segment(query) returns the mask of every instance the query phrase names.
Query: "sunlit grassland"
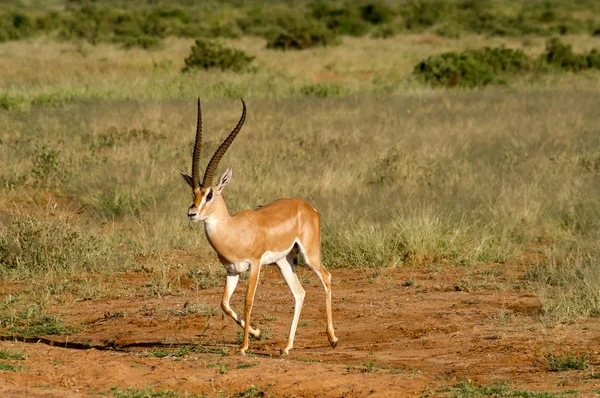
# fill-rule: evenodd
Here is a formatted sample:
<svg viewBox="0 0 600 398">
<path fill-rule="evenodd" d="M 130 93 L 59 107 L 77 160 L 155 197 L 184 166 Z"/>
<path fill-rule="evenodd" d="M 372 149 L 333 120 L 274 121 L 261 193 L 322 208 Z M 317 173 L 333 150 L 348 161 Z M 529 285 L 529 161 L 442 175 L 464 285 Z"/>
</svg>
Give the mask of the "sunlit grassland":
<svg viewBox="0 0 600 398">
<path fill-rule="evenodd" d="M 305 87 L 319 83 L 325 86 L 324 96 L 339 96 L 361 93 L 373 93 L 385 95 L 427 90 L 410 76 L 414 65 L 427 56 L 441 52 L 502 45 L 512 48 L 521 48 L 531 55 L 538 55 L 544 50 L 545 37 L 495 38 L 472 35 L 456 40 L 430 35 L 400 35 L 389 39 L 357 38 L 346 37 L 341 46 L 286 52 L 266 49 L 264 40 L 257 37 L 223 41 L 229 45 L 243 50 L 256 58 L 247 73 L 221 72 L 207 72 L 181 73 L 185 58 L 189 53 L 193 40 L 169 38 L 164 48 L 150 51 L 139 49 L 126 50 L 112 45 L 92 46 L 86 43 L 59 42 L 45 37 L 0 44 L 0 108 L 23 109 L 38 105 L 59 106 L 84 100 L 139 100 L 156 102 L 192 98 L 200 92 L 205 99 L 252 97 L 280 98 L 303 95 Z M 534 84 L 541 86 L 598 87 L 598 79 L 572 76 L 560 79 L 551 75 L 527 75 L 516 79 L 511 85 Z M 565 43 L 572 44 L 575 51 L 586 51 L 598 46 L 598 38 L 583 35 L 564 37 Z"/>
<path fill-rule="evenodd" d="M 152 52 L 54 42 L 47 39 L 0 44 L 0 101 L 9 101 L 0 112 L 0 271 L 1 280 L 30 281 L 22 292 L 3 296 L 0 310 L 11 317 L 37 317 L 49 301 L 124 294 L 125 289 L 107 277 L 122 272 L 148 272 L 158 276 L 158 288 L 169 290 L 169 270 L 204 269 L 196 278 L 215 278 L 220 268 L 199 224 L 189 224 L 185 216 L 191 195 L 177 170 L 189 170 L 195 120 L 195 96 L 202 96 L 205 138 L 204 164 L 241 115 L 240 95 L 248 103 L 248 116 L 241 134 L 220 165 L 233 168 L 233 181 L 224 192 L 231 213 L 263 204 L 283 196 L 297 196 L 313 204 L 322 214 L 324 261 L 327 267 L 454 266 L 494 262 L 522 267 L 551 319 L 566 320 L 598 313 L 600 202 L 600 77 L 593 73 L 525 77 L 505 87 L 476 90 L 433 90 L 411 80 L 409 73 L 416 61 L 432 53 L 474 46 L 506 44 L 535 53 L 542 51 L 544 39 L 493 39 L 470 37 L 456 41 L 429 36 L 400 36 L 389 40 L 349 39 L 340 47 L 291 53 L 264 50 L 264 41 L 250 38 L 230 42 L 256 56 L 257 71 L 241 74 L 215 72 L 179 73 L 191 41 L 170 39 L 166 48 Z M 302 96 L 299 87 L 321 81 L 343 85 L 344 91 L 331 99 Z M 568 37 L 578 51 L 597 46 L 590 37 Z"/>
</svg>

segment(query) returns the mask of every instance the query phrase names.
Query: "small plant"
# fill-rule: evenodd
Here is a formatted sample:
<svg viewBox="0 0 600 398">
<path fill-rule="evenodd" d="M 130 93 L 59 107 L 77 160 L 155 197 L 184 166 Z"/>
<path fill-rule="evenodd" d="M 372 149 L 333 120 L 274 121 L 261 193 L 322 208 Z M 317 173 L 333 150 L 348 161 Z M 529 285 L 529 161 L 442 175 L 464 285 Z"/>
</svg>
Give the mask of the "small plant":
<svg viewBox="0 0 600 398">
<path fill-rule="evenodd" d="M 170 352 L 166 350 L 159 349 L 155 349 L 150 353 L 151 355 L 152 356 L 156 358 L 165 358 L 171 355 L 171 352 Z"/>
<path fill-rule="evenodd" d="M 228 373 L 229 371 L 228 364 L 212 363 L 207 365 L 208 368 L 216 368 L 218 373 L 223 375 Z"/>
<path fill-rule="evenodd" d="M 253 386 L 251 387 L 234 395 L 237 397 L 246 397 L 250 398 L 259 397 L 263 397 L 265 396 L 265 392 L 259 387 Z"/>
<path fill-rule="evenodd" d="M 25 355 L 21 352 L 8 351 L 4 350 L 0 350 L 0 359 L 7 360 L 23 360 L 25 359 Z"/>
<path fill-rule="evenodd" d="M 577 355 L 570 354 L 558 355 L 554 354 L 554 352 L 551 352 L 547 354 L 546 353 L 545 357 L 548 363 L 548 371 L 559 372 L 573 370 L 585 370 L 589 365 L 588 357 L 585 353 Z"/>
<path fill-rule="evenodd" d="M 14 361 L 25 360 L 25 355 L 21 352 L 10 351 L 4 350 L 0 350 L 0 359 Z M 20 371 L 23 369 L 22 367 L 13 365 L 8 363 L 0 362 L 0 371 L 6 371 L 15 372 Z"/>
<path fill-rule="evenodd" d="M 315 84 L 308 84 L 300 87 L 300 93 L 306 96 L 323 97 L 337 97 L 343 94 L 343 88 L 340 83 L 331 83 L 329 84 L 320 82 Z"/>
<path fill-rule="evenodd" d="M 241 363 L 236 366 L 236 369 L 244 369 L 254 367 L 258 365 L 257 363 Z"/>
<path fill-rule="evenodd" d="M 32 174 L 41 182 L 45 182 L 49 179 L 57 174 L 62 164 L 60 157 L 60 152 L 46 144 L 43 144 L 35 149 L 33 155 L 33 165 Z"/>
<path fill-rule="evenodd" d="M 13 365 L 1 362 L 0 363 L 0 371 L 6 371 L 13 372 L 17 372 L 22 370 L 21 368 Z"/>
<path fill-rule="evenodd" d="M 238 49 L 227 48 L 217 41 L 213 40 L 198 39 L 191 48 L 191 53 L 185 60 L 185 66 L 181 72 L 187 72 L 196 69 L 221 69 L 222 71 L 231 70 L 237 72 L 244 71 L 255 58 Z"/>
<path fill-rule="evenodd" d="M 368 361 L 365 363 L 365 367 L 364 371 L 370 373 L 377 369 L 376 368 L 375 364 L 372 362 Z"/>
</svg>

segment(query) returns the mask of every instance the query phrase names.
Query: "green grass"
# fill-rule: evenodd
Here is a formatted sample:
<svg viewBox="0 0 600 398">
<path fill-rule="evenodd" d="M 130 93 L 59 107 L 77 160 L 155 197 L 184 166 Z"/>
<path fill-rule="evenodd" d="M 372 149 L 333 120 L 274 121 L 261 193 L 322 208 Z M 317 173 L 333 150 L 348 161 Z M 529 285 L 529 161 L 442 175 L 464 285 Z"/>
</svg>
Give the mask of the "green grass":
<svg viewBox="0 0 600 398">
<path fill-rule="evenodd" d="M 584 353 L 575 355 L 570 353 L 564 354 L 555 354 L 553 351 L 545 355 L 548 365 L 548 370 L 554 372 L 560 372 L 572 370 L 584 370 L 588 368 L 589 364 L 589 356 Z"/>
<path fill-rule="evenodd" d="M 18 351 L 6 350 L 0 350 L 0 360 L 14 361 L 18 361 L 25 360 L 26 358 L 22 351 L 16 352 Z M 14 364 L 0 361 L 0 371 L 14 372 L 18 372 L 23 370 L 23 366 L 18 366 Z"/>
<path fill-rule="evenodd" d="M 198 398 L 202 397 L 195 394 L 181 394 L 175 391 L 170 390 L 154 391 L 149 388 L 142 390 L 130 389 L 132 388 L 124 389 L 115 387 L 110 390 L 110 394 L 115 398 L 181 398 Z"/>
<path fill-rule="evenodd" d="M 20 351 L 18 352 L 6 350 L 0 350 L 0 359 L 7 360 L 23 360 L 26 358 L 24 354 Z"/>
<path fill-rule="evenodd" d="M 211 363 L 207 365 L 207 368 L 215 368 L 219 374 L 223 375 L 228 373 L 229 371 L 229 365 L 227 364 L 213 363 Z"/>
<path fill-rule="evenodd" d="M 25 337 L 55 335 L 69 335 L 81 331 L 82 327 L 72 326 L 64 326 L 61 319 L 55 316 L 48 315 L 33 319 L 29 319 L 24 323 L 17 321 L 13 321 L 12 327 L 9 323 L 8 329 L 12 334 Z"/>
<path fill-rule="evenodd" d="M 256 363 L 241 363 L 236 366 L 236 369 L 244 369 L 254 367 L 259 365 Z"/>
<path fill-rule="evenodd" d="M 255 386 L 251 387 L 238 393 L 234 396 L 239 397 L 246 397 L 250 398 L 259 397 L 264 397 L 266 393 L 265 392 L 263 388 Z"/>
<path fill-rule="evenodd" d="M 456 386 L 439 390 L 440 393 L 445 393 L 449 396 L 458 398 L 467 397 L 484 397 L 488 396 L 495 397 L 512 397 L 535 398 L 558 398 L 565 397 L 572 394 L 576 395 L 576 392 L 564 394 L 565 393 L 538 392 L 527 390 L 517 390 L 513 389 L 505 382 L 497 382 L 489 386 L 483 386 L 479 385 L 474 382 L 469 380 L 470 381 L 461 381 Z"/>
<path fill-rule="evenodd" d="M 15 372 L 21 371 L 22 369 L 22 368 L 9 364 L 1 362 L 0 363 L 0 371 Z"/>
</svg>

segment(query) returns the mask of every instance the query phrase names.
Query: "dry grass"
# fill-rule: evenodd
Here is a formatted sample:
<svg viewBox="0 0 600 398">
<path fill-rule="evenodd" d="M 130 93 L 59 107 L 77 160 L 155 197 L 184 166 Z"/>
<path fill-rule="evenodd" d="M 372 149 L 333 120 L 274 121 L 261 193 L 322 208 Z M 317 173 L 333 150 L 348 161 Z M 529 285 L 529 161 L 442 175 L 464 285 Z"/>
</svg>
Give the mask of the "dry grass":
<svg viewBox="0 0 600 398">
<path fill-rule="evenodd" d="M 381 267 L 436 263 L 445 266 L 486 262 L 522 263 L 538 267 L 528 275 L 549 314 L 560 321 L 597 313 L 598 301 L 593 291 L 600 281 L 594 257 L 600 224 L 600 113 L 600 79 L 598 74 L 551 76 L 502 88 L 468 91 L 437 91 L 419 86 L 405 75 L 416 61 L 431 53 L 480 45 L 525 46 L 532 54 L 543 49 L 543 40 L 468 38 L 458 41 L 422 36 L 399 36 L 391 40 L 349 39 L 339 48 L 286 53 L 265 50 L 261 39 L 243 39 L 232 43 L 257 56 L 259 68 L 255 75 L 203 72 L 184 76 L 178 72 L 191 42 L 172 39 L 165 49 L 154 52 L 126 51 L 107 46 L 89 47 L 43 40 L 1 44 L 0 97 L 17 99 L 17 110 L 0 110 L 0 217 L 0 262 L 3 280 L 39 278 L 39 283 L 23 294 L 21 305 L 33 302 L 39 306 L 65 292 L 72 296 L 109 294 L 101 278 L 76 283 L 71 279 L 83 271 L 109 275 L 128 270 L 145 270 L 155 274 L 154 295 L 181 288 L 171 274 L 183 252 L 198 254 L 197 268 L 219 268 L 199 225 L 188 225 L 185 216 L 190 192 L 177 173 L 189 167 L 195 120 L 194 96 L 202 95 L 206 146 L 203 163 L 238 119 L 241 105 L 228 97 L 246 96 L 249 112 L 245 127 L 221 165 L 234 168 L 233 182 L 225 192 L 231 213 L 285 196 L 298 196 L 314 204 L 323 215 L 324 260 L 329 267 Z M 314 98 L 297 95 L 300 85 L 333 78 L 347 89 L 342 98 Z M 43 227 L 26 241 L 13 228 L 28 222 Z M 193 276 L 199 289 L 221 275 L 213 271 Z M 595 39 L 571 37 L 576 49 L 587 49 Z M 50 254 L 36 263 L 31 241 Z M 578 299 L 578 310 L 568 304 Z"/>
<path fill-rule="evenodd" d="M 225 42 L 256 57 L 250 73 L 199 72 L 182 74 L 183 61 L 190 51 L 193 40 L 170 38 L 163 49 L 149 51 L 138 49 L 125 50 L 108 44 L 94 46 L 84 43 L 57 42 L 46 37 L 17 42 L 0 43 L 0 56 L 3 60 L 0 70 L 0 108 L 27 109 L 36 105 L 59 106 L 74 102 L 92 100 L 132 100 L 158 102 L 193 98 L 200 93 L 206 99 L 250 97 L 276 97 L 302 96 L 304 86 L 319 82 L 341 87 L 340 94 L 375 93 L 380 95 L 399 94 L 408 91 L 422 93 L 429 91 L 414 81 L 410 74 L 415 64 L 429 55 L 447 51 L 503 45 L 513 48 L 521 48 L 533 55 L 540 54 L 544 48 L 545 38 L 491 38 L 471 35 L 458 40 L 429 35 L 403 35 L 384 40 L 367 38 L 344 38 L 344 45 L 330 48 L 320 48 L 297 52 L 284 52 L 265 49 L 265 40 L 257 38 L 246 38 Z M 513 83 L 515 87 L 534 84 L 538 86 L 593 88 L 598 89 L 598 79 L 588 74 L 559 78 L 551 74 L 540 76 L 528 76 Z M 599 45 L 598 38 L 586 36 L 569 36 L 564 38 L 565 43 L 573 45 L 575 51 L 586 51 Z M 330 95 L 338 95 L 335 88 Z"/>
</svg>

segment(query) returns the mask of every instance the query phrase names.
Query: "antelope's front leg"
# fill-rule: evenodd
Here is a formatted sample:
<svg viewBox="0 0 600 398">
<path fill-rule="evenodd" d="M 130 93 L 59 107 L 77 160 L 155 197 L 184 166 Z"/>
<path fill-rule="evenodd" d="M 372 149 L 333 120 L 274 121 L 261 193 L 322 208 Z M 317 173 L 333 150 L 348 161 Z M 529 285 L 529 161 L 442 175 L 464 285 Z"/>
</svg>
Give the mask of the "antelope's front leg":
<svg viewBox="0 0 600 398">
<path fill-rule="evenodd" d="M 239 280 L 239 274 L 235 273 L 228 272 L 223 296 L 221 304 L 221 307 L 225 314 L 226 314 L 236 322 L 240 327 L 244 328 L 245 324 L 241 317 L 234 312 L 230 305 L 230 300 L 233 293 L 234 292 Z M 249 333 L 256 338 L 260 337 L 261 329 L 255 329 L 250 326 Z"/>
<path fill-rule="evenodd" d="M 240 347 L 240 353 L 245 355 L 249 347 L 249 334 L 251 331 L 250 323 L 251 315 L 252 308 L 257 287 L 260 270 L 260 261 L 254 261 L 251 265 L 250 270 L 250 274 L 247 288 L 245 301 L 244 328 L 244 332 L 243 341 Z"/>
</svg>

